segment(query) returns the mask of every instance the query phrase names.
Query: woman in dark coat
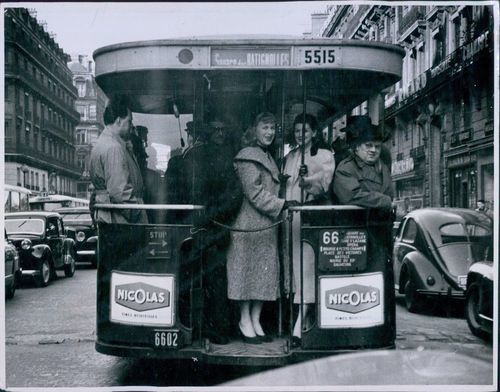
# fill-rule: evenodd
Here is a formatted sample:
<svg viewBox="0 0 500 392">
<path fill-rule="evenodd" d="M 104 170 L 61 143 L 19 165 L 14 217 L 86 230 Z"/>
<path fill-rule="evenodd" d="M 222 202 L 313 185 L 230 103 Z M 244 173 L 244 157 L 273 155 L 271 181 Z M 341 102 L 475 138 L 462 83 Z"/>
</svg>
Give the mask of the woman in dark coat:
<svg viewBox="0 0 500 392">
<path fill-rule="evenodd" d="M 240 317 L 239 328 L 244 340 L 249 343 L 259 343 L 263 340 L 267 341 L 271 339 L 265 335 L 260 323 L 260 315 L 264 301 L 275 301 L 279 296 L 278 228 L 276 226 L 265 230 L 253 232 L 232 231 L 230 244 L 227 254 L 228 298 L 239 301 L 240 309 Z M 278 221 L 286 200 L 278 197 L 280 185 L 278 167 L 268 150 L 274 141 L 276 120 L 272 113 L 261 113 L 256 118 L 252 127 L 247 130 L 243 137 L 243 148 L 237 155 L 234 160 L 241 183 L 244 196 L 242 204 L 233 225 L 237 229 L 254 229 L 267 227 Z"/>
</svg>

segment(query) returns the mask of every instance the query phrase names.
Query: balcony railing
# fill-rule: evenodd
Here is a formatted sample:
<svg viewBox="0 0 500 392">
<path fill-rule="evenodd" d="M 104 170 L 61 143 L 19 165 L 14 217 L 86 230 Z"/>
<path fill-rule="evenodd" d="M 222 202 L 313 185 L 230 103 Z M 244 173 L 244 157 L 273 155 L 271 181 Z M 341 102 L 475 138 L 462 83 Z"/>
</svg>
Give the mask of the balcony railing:
<svg viewBox="0 0 500 392">
<path fill-rule="evenodd" d="M 425 148 L 423 145 L 411 149 L 410 152 L 410 156 L 414 158 L 415 159 L 424 158 L 425 156 Z"/>
<path fill-rule="evenodd" d="M 67 141 L 71 142 L 72 140 L 71 135 L 70 135 L 63 130 L 59 125 L 49 120 L 45 119 L 43 119 L 41 123 L 41 128 Z"/>
</svg>

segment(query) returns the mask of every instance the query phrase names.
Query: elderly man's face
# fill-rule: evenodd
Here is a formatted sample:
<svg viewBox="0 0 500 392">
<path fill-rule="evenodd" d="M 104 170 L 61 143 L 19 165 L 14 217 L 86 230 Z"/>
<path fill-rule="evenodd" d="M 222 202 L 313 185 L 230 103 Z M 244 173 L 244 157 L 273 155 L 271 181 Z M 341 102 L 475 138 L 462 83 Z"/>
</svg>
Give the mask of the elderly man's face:
<svg viewBox="0 0 500 392">
<path fill-rule="evenodd" d="M 381 150 L 382 146 L 382 142 L 378 141 L 370 141 L 368 142 L 362 143 L 356 147 L 355 152 L 358 157 L 364 162 L 368 164 L 375 164 L 380 158 Z"/>
</svg>

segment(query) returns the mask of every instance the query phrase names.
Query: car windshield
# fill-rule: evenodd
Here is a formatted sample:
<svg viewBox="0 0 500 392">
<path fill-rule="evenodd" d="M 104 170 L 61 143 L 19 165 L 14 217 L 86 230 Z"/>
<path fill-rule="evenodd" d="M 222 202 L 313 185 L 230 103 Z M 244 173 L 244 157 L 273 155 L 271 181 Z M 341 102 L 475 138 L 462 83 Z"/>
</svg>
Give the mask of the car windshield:
<svg viewBox="0 0 500 392">
<path fill-rule="evenodd" d="M 62 216 L 64 223 L 69 224 L 77 222 L 91 222 L 91 218 L 90 213 L 73 213 L 69 214 L 66 214 L 62 215 Z"/>
<path fill-rule="evenodd" d="M 34 234 L 39 235 L 44 233 L 44 221 L 41 219 L 5 219 L 5 229 L 8 235 L 19 233 L 26 234 Z"/>
</svg>

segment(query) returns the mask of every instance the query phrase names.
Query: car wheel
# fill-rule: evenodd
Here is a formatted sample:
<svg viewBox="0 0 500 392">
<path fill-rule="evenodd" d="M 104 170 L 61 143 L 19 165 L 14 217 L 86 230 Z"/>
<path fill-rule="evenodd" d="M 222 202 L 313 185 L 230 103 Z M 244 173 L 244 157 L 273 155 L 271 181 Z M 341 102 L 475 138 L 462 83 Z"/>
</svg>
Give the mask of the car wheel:
<svg viewBox="0 0 500 392">
<path fill-rule="evenodd" d="M 38 276 L 36 280 L 36 283 L 38 287 L 45 287 L 49 284 L 51 277 L 53 273 L 51 266 L 51 265 L 47 259 L 43 259 L 40 264 L 39 270 L 40 274 Z"/>
<path fill-rule="evenodd" d="M 467 321 L 469 327 L 471 331 L 474 335 L 484 339 L 488 337 L 488 335 L 481 327 L 479 312 L 479 298 L 480 294 L 479 289 L 479 284 L 473 283 L 468 289 L 466 294 L 465 307 L 465 317 Z"/>
<path fill-rule="evenodd" d="M 405 300 L 406 307 L 408 311 L 414 313 L 419 312 L 422 308 L 422 299 L 418 293 L 417 293 L 415 284 L 410 278 L 405 284 L 404 288 Z"/>
<path fill-rule="evenodd" d="M 66 277 L 73 277 L 76 269 L 75 262 L 74 250 L 71 251 L 70 250 L 66 256 L 65 255 L 67 264 L 64 265 L 64 272 Z"/>
<path fill-rule="evenodd" d="M 7 299 L 11 299 L 14 297 L 16 289 L 16 284 L 15 279 L 12 279 L 12 280 L 9 286 L 7 287 L 6 288 L 6 294 L 5 294 Z"/>
</svg>

